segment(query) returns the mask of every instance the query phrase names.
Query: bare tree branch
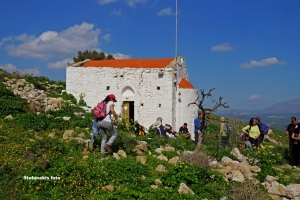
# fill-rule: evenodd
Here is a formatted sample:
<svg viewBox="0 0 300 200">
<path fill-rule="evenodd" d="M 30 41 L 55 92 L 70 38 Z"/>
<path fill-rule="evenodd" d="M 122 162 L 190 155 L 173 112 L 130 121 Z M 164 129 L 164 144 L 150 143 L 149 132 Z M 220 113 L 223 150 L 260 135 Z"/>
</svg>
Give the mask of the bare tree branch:
<svg viewBox="0 0 300 200">
<path fill-rule="evenodd" d="M 229 102 L 222 102 L 223 98 L 223 97 L 220 96 L 218 100 L 219 101 L 212 99 L 212 92 L 215 88 L 211 89 L 210 89 L 208 93 L 205 93 L 203 89 L 200 90 L 201 94 L 201 98 L 200 101 L 199 98 L 198 91 L 197 94 L 197 100 L 196 98 L 195 102 L 189 103 L 188 106 L 191 105 L 197 105 L 203 115 L 200 128 L 197 146 L 192 154 L 182 156 L 179 160 L 182 161 L 189 162 L 187 163 L 192 163 L 193 159 L 196 159 L 200 152 L 200 149 L 203 137 L 203 130 L 206 125 L 206 119 L 209 115 L 211 113 L 215 112 L 218 108 L 222 107 L 224 108 L 228 108 L 230 107 L 226 104 Z M 211 108 L 206 108 L 204 104 L 205 98 L 208 98 L 209 96 L 214 104 L 215 105 Z M 200 102 L 198 104 L 198 99 L 199 101 Z"/>
</svg>

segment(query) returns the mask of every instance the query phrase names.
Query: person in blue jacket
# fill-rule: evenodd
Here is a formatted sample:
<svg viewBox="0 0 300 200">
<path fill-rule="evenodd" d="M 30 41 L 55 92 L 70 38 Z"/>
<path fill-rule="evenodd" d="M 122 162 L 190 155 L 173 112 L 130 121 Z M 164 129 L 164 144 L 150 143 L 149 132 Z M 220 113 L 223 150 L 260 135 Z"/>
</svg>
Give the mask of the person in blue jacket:
<svg viewBox="0 0 300 200">
<path fill-rule="evenodd" d="M 200 129 L 203 116 L 203 114 L 201 113 L 199 113 L 197 118 L 194 119 L 194 129 L 195 139 L 195 143 L 197 146 L 199 135 L 199 133 Z"/>
</svg>

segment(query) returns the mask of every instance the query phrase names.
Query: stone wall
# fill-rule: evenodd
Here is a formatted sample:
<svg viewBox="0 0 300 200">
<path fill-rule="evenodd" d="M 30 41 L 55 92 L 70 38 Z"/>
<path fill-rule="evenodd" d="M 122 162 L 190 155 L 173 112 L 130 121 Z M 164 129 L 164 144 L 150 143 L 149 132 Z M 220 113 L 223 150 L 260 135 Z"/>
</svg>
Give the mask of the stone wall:
<svg viewBox="0 0 300 200">
<path fill-rule="evenodd" d="M 14 94 L 22 96 L 20 97 L 27 100 L 27 101 L 30 105 L 30 110 L 38 113 L 42 113 L 48 110 L 58 110 L 60 107 L 60 105 L 63 100 L 62 98 L 56 98 L 48 97 L 46 93 L 42 90 L 35 89 L 33 85 L 25 81 L 25 79 L 14 79 L 5 78 L 6 82 L 5 83 L 7 88 L 12 90 Z"/>
</svg>

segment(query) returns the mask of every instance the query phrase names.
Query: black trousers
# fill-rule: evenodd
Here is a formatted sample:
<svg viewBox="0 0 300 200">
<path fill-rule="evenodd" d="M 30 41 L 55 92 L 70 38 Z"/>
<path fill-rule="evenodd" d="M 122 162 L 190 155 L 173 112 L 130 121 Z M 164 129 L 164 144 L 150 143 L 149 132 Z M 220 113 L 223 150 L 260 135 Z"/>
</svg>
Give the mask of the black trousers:
<svg viewBox="0 0 300 200">
<path fill-rule="evenodd" d="M 300 145 L 298 144 L 294 144 L 293 147 L 293 163 L 296 167 L 299 163 L 300 151 L 299 147 Z M 299 141 L 298 142 L 299 144 Z"/>
<path fill-rule="evenodd" d="M 290 139 L 289 142 L 289 146 L 290 156 L 290 160 L 291 164 L 294 164 L 295 160 L 294 159 L 294 149 L 293 151 L 294 147 L 294 140 Z"/>
<path fill-rule="evenodd" d="M 258 147 L 258 139 L 254 140 L 254 138 L 250 137 L 249 138 L 250 143 L 255 145 L 256 147 L 257 149 Z"/>
<path fill-rule="evenodd" d="M 231 146 L 229 144 L 229 135 L 225 136 L 221 136 L 221 145 L 223 149 L 227 146 Z"/>
</svg>

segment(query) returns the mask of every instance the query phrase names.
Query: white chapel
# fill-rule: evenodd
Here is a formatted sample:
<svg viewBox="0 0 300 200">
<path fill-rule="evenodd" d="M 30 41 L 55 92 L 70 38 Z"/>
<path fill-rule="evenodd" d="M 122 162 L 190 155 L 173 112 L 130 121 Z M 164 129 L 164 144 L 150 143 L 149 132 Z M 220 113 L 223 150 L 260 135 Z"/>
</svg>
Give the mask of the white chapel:
<svg viewBox="0 0 300 200">
<path fill-rule="evenodd" d="M 188 80 L 188 74 L 184 57 L 179 56 L 174 58 L 140 59 L 125 59 L 103 60 L 89 60 L 71 65 L 66 68 L 66 92 L 74 95 L 79 101 L 80 95 L 84 95 L 84 101 L 92 108 L 109 94 L 114 94 L 117 100 L 115 107 L 116 112 L 124 118 L 129 118 L 137 121 L 148 129 L 156 120 L 158 116 L 163 118 L 163 124 L 170 124 L 174 131 L 178 131 L 182 124 L 187 122 L 189 131 L 193 135 L 194 130 L 193 120 L 197 117 L 198 107 L 194 104 L 188 105 L 197 99 L 197 91 Z"/>
</svg>

